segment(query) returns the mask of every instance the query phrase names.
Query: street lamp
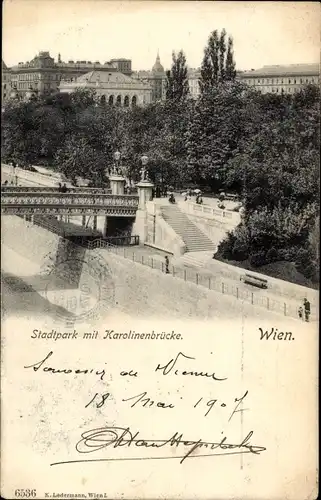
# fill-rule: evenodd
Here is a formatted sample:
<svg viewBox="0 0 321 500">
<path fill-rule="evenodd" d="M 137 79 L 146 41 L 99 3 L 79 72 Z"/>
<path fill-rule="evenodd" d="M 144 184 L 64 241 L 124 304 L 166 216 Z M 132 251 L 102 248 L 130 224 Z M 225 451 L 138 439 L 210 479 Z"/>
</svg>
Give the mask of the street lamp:
<svg viewBox="0 0 321 500">
<path fill-rule="evenodd" d="M 142 165 L 145 166 L 147 165 L 149 159 L 147 155 L 143 155 L 141 158 Z"/>
<path fill-rule="evenodd" d="M 146 165 L 147 167 L 148 161 L 149 159 L 147 155 L 143 155 L 141 158 L 142 166 L 142 168 L 140 172 L 141 174 L 141 181 L 145 181 L 149 179 L 146 178 L 148 177 L 147 174 L 146 169 L 147 171 Z"/>
<path fill-rule="evenodd" d="M 117 174 L 119 169 L 119 165 L 121 154 L 119 151 L 116 151 L 114 154 L 115 163 L 114 168 L 114 173 Z"/>
</svg>

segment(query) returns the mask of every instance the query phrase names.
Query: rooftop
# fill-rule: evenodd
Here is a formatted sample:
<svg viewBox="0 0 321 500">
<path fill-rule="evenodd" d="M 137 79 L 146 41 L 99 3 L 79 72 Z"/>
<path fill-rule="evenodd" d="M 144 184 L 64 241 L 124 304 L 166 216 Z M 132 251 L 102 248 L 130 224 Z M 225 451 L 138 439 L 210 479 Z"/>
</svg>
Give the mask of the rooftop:
<svg viewBox="0 0 321 500">
<path fill-rule="evenodd" d="M 116 71 L 110 72 L 106 71 L 102 71 L 96 70 L 98 71 L 92 71 L 78 77 L 76 80 L 77 83 L 85 83 L 83 82 L 91 83 L 95 83 L 100 82 L 101 84 L 108 83 L 138 83 L 136 80 L 120 72 Z"/>
<path fill-rule="evenodd" d="M 320 73 L 320 68 L 319 64 L 315 63 L 316 64 L 302 64 L 280 65 L 268 65 L 258 69 L 245 71 L 240 74 L 244 77 L 250 76 L 273 75 L 309 75 L 316 75 Z"/>
</svg>

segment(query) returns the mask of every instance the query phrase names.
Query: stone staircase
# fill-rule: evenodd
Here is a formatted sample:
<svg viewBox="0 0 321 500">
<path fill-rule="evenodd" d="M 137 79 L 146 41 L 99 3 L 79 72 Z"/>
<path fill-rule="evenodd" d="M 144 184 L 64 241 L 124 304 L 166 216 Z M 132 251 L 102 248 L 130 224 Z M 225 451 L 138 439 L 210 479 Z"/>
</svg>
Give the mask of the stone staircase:
<svg viewBox="0 0 321 500">
<path fill-rule="evenodd" d="M 167 205 L 161 207 L 161 212 L 164 219 L 184 241 L 186 245 L 186 252 L 195 252 L 210 251 L 214 252 L 215 248 L 215 244 L 189 219 L 187 215 L 182 212 L 176 205 Z"/>
</svg>

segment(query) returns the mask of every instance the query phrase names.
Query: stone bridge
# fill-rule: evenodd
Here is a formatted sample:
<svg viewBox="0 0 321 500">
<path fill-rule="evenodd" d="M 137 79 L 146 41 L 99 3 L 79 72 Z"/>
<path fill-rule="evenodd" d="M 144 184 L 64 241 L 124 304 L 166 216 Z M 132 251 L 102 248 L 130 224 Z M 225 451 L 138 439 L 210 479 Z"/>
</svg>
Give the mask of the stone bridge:
<svg viewBox="0 0 321 500">
<path fill-rule="evenodd" d="M 118 195 L 100 192 L 94 192 L 94 193 L 77 190 L 64 193 L 58 192 L 57 189 L 49 191 L 37 191 L 33 188 L 29 191 L 27 187 L 20 190 L 12 190 L 9 188 L 1 190 L 1 215 L 31 215 L 40 214 L 76 216 L 79 215 L 114 216 L 119 217 L 131 217 L 135 218 L 139 203 L 139 199 L 137 195 Z"/>
</svg>

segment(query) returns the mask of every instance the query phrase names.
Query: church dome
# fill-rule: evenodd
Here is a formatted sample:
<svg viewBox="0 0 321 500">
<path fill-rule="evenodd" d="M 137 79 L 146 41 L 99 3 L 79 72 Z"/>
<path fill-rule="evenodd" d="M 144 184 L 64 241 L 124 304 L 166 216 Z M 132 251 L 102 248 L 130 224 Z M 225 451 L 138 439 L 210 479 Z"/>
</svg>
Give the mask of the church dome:
<svg viewBox="0 0 321 500">
<path fill-rule="evenodd" d="M 164 68 L 161 63 L 160 60 L 159 53 L 157 53 L 156 61 L 152 68 L 152 70 L 153 72 L 164 73 Z"/>
</svg>

